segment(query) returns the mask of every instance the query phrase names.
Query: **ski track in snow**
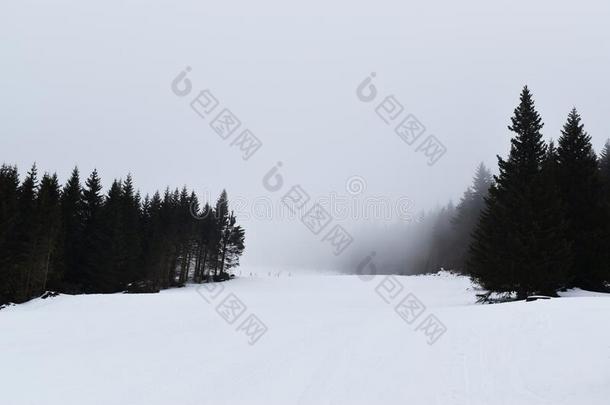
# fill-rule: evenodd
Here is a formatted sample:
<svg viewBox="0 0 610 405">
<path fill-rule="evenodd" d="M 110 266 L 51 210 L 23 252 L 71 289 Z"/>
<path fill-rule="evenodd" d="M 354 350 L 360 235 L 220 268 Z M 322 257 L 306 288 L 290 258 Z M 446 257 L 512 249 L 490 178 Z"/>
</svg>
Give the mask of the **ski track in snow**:
<svg viewBox="0 0 610 405">
<path fill-rule="evenodd" d="M 443 274 L 439 276 L 397 276 L 406 293 L 413 292 L 428 308 L 414 325 L 407 325 L 394 311 L 395 302 L 387 304 L 374 290 L 384 277 L 365 282 L 354 276 L 243 277 L 223 284 L 225 295 L 232 292 L 269 327 L 267 332 L 255 345 L 248 345 L 246 336 L 236 331 L 239 321 L 229 326 L 215 310 L 215 306 L 203 300 L 194 286 L 148 295 L 114 295 L 58 296 L 0 310 L 0 403 L 10 405 L 35 404 L 59 405 L 104 404 L 150 405 L 163 404 L 397 404 L 454 404 L 458 405 L 519 404 L 610 404 L 610 295 L 574 290 L 552 300 L 484 305 L 475 305 L 475 291 L 466 278 Z M 413 329 L 428 313 L 434 313 L 447 327 L 447 332 L 434 344 L 429 346 L 423 333 Z"/>
</svg>

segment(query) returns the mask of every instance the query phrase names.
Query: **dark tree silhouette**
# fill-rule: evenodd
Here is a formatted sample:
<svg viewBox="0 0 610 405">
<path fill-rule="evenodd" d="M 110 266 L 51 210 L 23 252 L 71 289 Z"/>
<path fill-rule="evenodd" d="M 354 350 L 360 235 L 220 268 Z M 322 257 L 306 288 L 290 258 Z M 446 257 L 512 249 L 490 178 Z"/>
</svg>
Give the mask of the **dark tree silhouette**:
<svg viewBox="0 0 610 405">
<path fill-rule="evenodd" d="M 552 188 L 541 191 L 543 166 L 547 150 L 540 132 L 543 126 L 541 118 L 535 108 L 533 99 L 529 89 L 525 86 L 520 97 L 520 102 L 514 112 L 509 129 L 515 134 L 511 141 L 511 149 L 507 160 L 498 157 L 499 175 L 495 177 L 495 184 L 491 186 L 484 210 L 474 236 L 468 268 L 473 278 L 488 290 L 503 293 L 516 293 L 518 298 L 524 298 L 529 294 L 538 292 L 550 294 L 554 293 L 556 286 L 561 284 L 561 271 L 554 271 L 544 262 L 557 251 L 558 246 L 564 245 L 561 212 L 554 207 Z"/>
<path fill-rule="evenodd" d="M 480 163 L 476 170 L 472 186 L 466 190 L 460 202 L 456 208 L 456 214 L 452 220 L 453 228 L 453 238 L 455 239 L 453 256 L 455 264 L 453 267 L 461 272 L 465 270 L 469 247 L 472 241 L 473 232 L 479 220 L 480 215 L 485 206 L 485 198 L 487 197 L 489 189 L 493 182 L 493 178 L 490 171 L 486 168 L 484 164 Z"/>
<path fill-rule="evenodd" d="M 196 194 L 185 189 L 167 190 L 162 198 L 158 192 L 142 201 L 129 174 L 125 181 L 115 180 L 105 196 L 97 170 L 93 171 L 82 189 L 78 169 L 74 169 L 66 185 L 61 189 L 56 175 L 45 174 L 39 184 L 35 165 L 20 184 L 16 167 L 1 165 L 0 170 L 0 304 L 11 302 L 22 302 L 42 294 L 48 289 L 66 293 L 155 292 L 162 288 L 182 285 L 188 281 L 223 280 L 230 278 L 229 271 L 239 264 L 239 257 L 243 254 L 245 234 L 230 211 L 226 190 L 221 193 L 214 210 L 207 202 L 201 212 Z"/>
<path fill-rule="evenodd" d="M 591 138 L 584 130 L 580 115 L 574 108 L 570 113 L 561 133 L 557 150 L 558 160 L 558 174 L 557 178 L 567 221 L 567 237 L 571 245 L 573 260 L 569 273 L 569 286 L 574 286 L 590 289 L 601 289 L 607 274 L 608 253 L 603 243 L 607 227 L 606 212 L 604 208 L 602 186 L 599 173 L 597 159 L 591 144 Z"/>
</svg>

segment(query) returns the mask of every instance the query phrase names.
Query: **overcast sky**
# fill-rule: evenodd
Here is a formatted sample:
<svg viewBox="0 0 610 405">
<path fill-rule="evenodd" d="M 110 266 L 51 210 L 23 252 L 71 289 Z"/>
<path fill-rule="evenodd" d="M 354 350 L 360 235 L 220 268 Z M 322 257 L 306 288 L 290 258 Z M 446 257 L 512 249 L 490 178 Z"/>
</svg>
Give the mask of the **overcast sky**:
<svg viewBox="0 0 610 405">
<path fill-rule="evenodd" d="M 18 165 L 23 172 L 35 160 L 42 170 L 56 171 L 63 182 L 76 164 L 86 177 L 95 166 L 106 183 L 131 171 L 143 193 L 183 184 L 215 199 L 222 188 L 252 205 L 256 198 L 277 202 L 289 187 L 298 183 L 315 199 L 333 194 L 346 196 L 346 182 L 355 175 L 365 181 L 360 197 L 409 198 L 414 212 L 458 200 L 480 161 L 496 170 L 496 154 L 507 155 L 510 135 L 506 127 L 523 84 L 530 86 L 544 120 L 544 137 L 556 138 L 571 106 L 577 106 L 598 151 L 610 134 L 610 80 L 610 4 L 605 1 L 350 1 L 127 1 L 107 0 L 99 2 L 3 0 L 0 4 L 0 161 Z M 243 263 L 294 262 L 297 253 L 319 252 L 320 237 L 312 235 L 298 220 L 276 221 L 247 218 L 241 218 L 247 230 L 247 251 Z M 211 117 L 202 120 L 188 105 L 202 89 L 209 89 L 219 102 L 219 108 L 229 108 L 247 128 L 264 144 L 247 162 L 232 142 L 223 139 L 210 128 Z M 432 167 L 417 145 L 407 145 L 375 112 L 376 105 L 391 94 L 404 106 L 404 114 L 414 114 L 426 128 L 423 138 L 433 133 L 447 151 Z M 262 177 L 280 160 L 285 190 L 273 193 L 262 186 Z M 171 91 L 171 81 L 189 65 L 192 94 L 180 98 Z M 356 97 L 356 88 L 372 71 L 378 96 L 368 104 Z"/>
</svg>

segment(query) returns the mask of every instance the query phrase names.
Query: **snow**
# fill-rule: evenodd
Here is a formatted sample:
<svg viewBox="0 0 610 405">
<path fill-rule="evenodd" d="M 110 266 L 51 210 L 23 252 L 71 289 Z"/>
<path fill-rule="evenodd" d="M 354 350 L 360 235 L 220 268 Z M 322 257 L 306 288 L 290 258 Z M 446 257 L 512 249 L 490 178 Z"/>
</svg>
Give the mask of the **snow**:
<svg viewBox="0 0 610 405">
<path fill-rule="evenodd" d="M 466 278 L 449 275 L 376 278 L 366 282 L 355 276 L 297 276 L 260 274 L 252 277 L 246 276 L 222 284 L 222 290 L 199 289 L 196 285 L 149 295 L 112 295 L 60 296 L 0 310 L 0 403 L 10 405 L 129 404 L 389 404 L 610 404 L 610 296 L 575 290 L 565 293 L 566 298 L 487 305 L 474 305 L 476 292 Z M 396 304 L 411 292 L 426 306 L 425 311 L 410 325 L 394 311 Z M 214 308 L 231 293 L 248 308 L 230 326 Z M 255 344 L 238 326 L 252 313 L 268 328 Z M 434 344 L 417 325 L 431 313 L 447 327 Z"/>
</svg>

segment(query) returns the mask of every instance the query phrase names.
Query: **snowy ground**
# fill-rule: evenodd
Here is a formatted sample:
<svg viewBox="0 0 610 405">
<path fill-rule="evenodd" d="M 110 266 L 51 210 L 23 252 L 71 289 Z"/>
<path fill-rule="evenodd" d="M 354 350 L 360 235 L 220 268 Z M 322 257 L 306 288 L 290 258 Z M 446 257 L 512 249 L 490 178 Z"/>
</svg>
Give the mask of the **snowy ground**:
<svg viewBox="0 0 610 405">
<path fill-rule="evenodd" d="M 579 291 L 558 299 L 490 305 L 474 305 L 474 292 L 466 279 L 447 275 L 386 278 L 379 276 L 367 283 L 354 276 L 269 276 L 250 277 L 246 270 L 243 277 L 223 284 L 224 290 L 198 290 L 195 286 L 149 295 L 116 295 L 62 296 L 0 310 L 0 403 L 10 405 L 124 404 L 128 405 L 181 404 L 518 404 L 610 404 L 610 296 Z M 427 307 L 410 325 L 395 312 L 395 306 L 411 292 Z M 258 330 L 239 327 L 253 313 L 268 327 L 264 334 L 246 333 Z M 241 311 L 225 311 L 235 296 L 248 308 L 230 325 L 215 308 L 231 320 Z M 445 325 L 446 331 L 419 326 L 431 314 Z M 405 313 L 409 321 L 419 311 Z"/>
</svg>

